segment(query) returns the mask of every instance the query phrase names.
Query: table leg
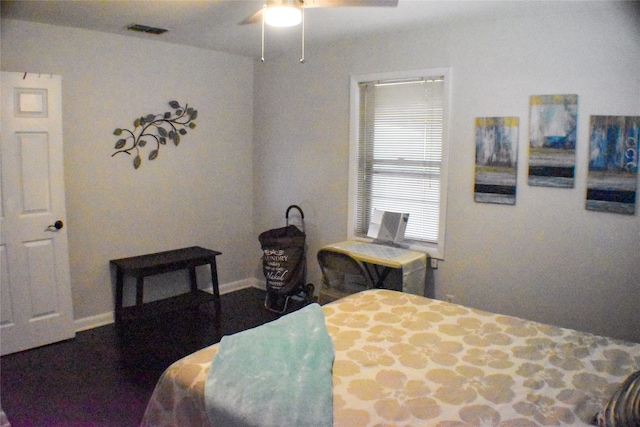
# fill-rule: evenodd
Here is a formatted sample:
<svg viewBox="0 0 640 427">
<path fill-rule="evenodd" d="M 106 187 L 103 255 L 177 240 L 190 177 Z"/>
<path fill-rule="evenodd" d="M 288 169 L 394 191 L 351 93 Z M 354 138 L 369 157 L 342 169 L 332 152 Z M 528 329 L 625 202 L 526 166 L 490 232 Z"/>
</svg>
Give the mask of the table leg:
<svg viewBox="0 0 640 427">
<path fill-rule="evenodd" d="M 221 310 L 221 306 L 219 288 L 216 261 L 215 257 L 213 257 L 210 264 L 211 275 L 213 292 L 214 296 L 214 301 L 216 312 L 216 314 L 219 314 Z"/>
<path fill-rule="evenodd" d="M 383 268 L 382 272 L 379 272 L 379 278 L 376 284 L 376 287 L 381 289 L 385 288 L 384 283 L 385 280 L 391 269 L 390 267 L 383 267 Z"/>
<path fill-rule="evenodd" d="M 116 270 L 116 285 L 115 308 L 115 319 L 117 324 L 121 323 L 122 318 L 123 302 L 123 295 L 124 275 L 123 271 L 117 267 Z"/>
<path fill-rule="evenodd" d="M 142 305 L 143 303 L 143 294 L 144 276 L 138 276 L 136 280 L 136 305 Z"/>
<path fill-rule="evenodd" d="M 196 271 L 196 267 L 189 267 L 189 275 L 190 279 L 191 291 L 194 292 L 198 290 L 197 281 Z"/>
<path fill-rule="evenodd" d="M 391 269 L 390 267 L 382 266 L 374 264 L 365 263 L 364 265 L 373 281 L 374 281 L 374 287 L 380 289 L 385 289 L 384 282 Z"/>
</svg>

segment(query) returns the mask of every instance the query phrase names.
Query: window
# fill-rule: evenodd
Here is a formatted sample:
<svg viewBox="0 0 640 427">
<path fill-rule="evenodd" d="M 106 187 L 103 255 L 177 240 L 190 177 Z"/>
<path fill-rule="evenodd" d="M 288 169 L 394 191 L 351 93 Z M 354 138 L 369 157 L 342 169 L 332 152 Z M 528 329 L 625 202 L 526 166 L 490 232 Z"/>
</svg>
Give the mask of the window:
<svg viewBox="0 0 640 427">
<path fill-rule="evenodd" d="M 352 78 L 351 121 L 349 237 L 365 238 L 373 209 L 409 213 L 409 221 L 406 229 L 405 240 L 409 247 L 427 252 L 433 257 L 443 259 L 444 253 L 444 231 L 446 184 L 446 141 L 447 105 L 449 81 L 448 70 L 425 70 L 416 72 L 367 76 L 356 76 Z"/>
</svg>

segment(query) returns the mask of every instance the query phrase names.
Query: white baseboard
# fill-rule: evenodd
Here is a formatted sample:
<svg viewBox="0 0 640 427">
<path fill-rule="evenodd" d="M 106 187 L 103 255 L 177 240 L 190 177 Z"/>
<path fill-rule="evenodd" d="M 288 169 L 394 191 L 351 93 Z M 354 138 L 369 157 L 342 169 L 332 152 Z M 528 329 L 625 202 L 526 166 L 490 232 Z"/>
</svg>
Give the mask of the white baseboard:
<svg viewBox="0 0 640 427">
<path fill-rule="evenodd" d="M 114 312 L 105 312 L 105 313 L 74 320 L 75 331 L 79 332 L 114 323 L 115 319 Z M 243 289 L 252 287 L 265 290 L 266 288 L 265 282 L 254 278 L 245 279 L 220 285 L 219 290 L 221 295 Z M 208 287 L 201 289 L 210 293 L 214 292 L 211 284 Z"/>
<path fill-rule="evenodd" d="M 75 329 L 76 333 L 79 332 L 114 323 L 114 312 L 107 312 L 102 314 L 74 320 Z"/>
<path fill-rule="evenodd" d="M 249 278 L 221 285 L 219 287 L 220 294 L 224 294 L 228 293 L 242 289 L 253 287 L 265 290 L 266 288 L 265 283 L 255 278 Z M 207 286 L 209 287 L 202 289 L 208 292 L 212 293 L 213 291 L 212 285 Z"/>
</svg>

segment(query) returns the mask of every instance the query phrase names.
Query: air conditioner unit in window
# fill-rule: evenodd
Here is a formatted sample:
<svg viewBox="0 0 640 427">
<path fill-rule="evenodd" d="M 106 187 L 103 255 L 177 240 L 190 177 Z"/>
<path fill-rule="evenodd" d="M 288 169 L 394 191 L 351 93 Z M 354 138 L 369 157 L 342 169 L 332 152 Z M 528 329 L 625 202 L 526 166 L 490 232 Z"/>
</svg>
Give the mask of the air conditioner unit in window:
<svg viewBox="0 0 640 427">
<path fill-rule="evenodd" d="M 367 234 L 367 236 L 384 243 L 397 243 L 403 241 L 406 228 L 409 216 L 409 213 L 404 213 L 385 211 L 374 209 L 370 222 Z"/>
</svg>

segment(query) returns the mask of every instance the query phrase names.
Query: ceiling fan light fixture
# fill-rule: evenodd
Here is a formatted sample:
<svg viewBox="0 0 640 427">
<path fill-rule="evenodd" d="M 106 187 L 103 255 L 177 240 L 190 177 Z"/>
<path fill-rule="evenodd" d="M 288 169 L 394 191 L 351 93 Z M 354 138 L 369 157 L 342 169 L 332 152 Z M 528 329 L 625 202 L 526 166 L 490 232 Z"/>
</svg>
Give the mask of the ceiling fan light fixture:
<svg viewBox="0 0 640 427">
<path fill-rule="evenodd" d="M 274 6 L 272 7 L 267 7 L 264 14 L 265 23 L 272 26 L 281 27 L 288 27 L 295 26 L 301 23 L 302 19 L 302 12 L 299 7 L 289 6 Z"/>
</svg>

